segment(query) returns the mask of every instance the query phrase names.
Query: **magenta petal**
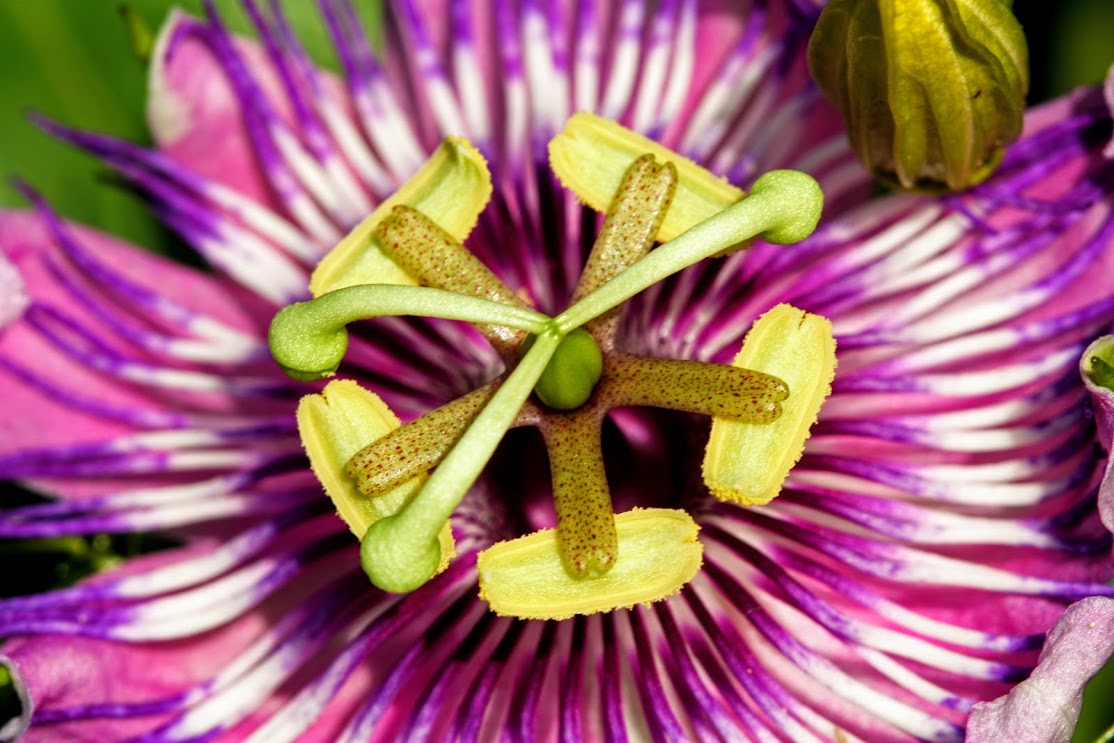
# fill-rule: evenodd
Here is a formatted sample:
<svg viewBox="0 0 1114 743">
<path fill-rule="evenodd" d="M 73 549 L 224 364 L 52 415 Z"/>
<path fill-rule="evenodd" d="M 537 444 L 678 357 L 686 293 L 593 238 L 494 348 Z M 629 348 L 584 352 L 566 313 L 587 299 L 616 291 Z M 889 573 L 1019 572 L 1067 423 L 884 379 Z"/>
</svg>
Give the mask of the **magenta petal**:
<svg viewBox="0 0 1114 743">
<path fill-rule="evenodd" d="M 0 330 L 8 326 L 21 316 L 29 303 L 30 299 L 20 273 L 16 268 L 4 255 L 0 253 Z"/>
<path fill-rule="evenodd" d="M 1100 670 L 1114 652 L 1114 600 L 1092 596 L 1069 607 L 1049 634 L 1037 666 L 1030 678 L 1017 686 L 1008 694 L 993 701 L 975 704 L 968 726 L 968 743 L 1011 741 L 1019 743 L 1057 743 L 1070 739 L 1079 716 L 1084 686 Z"/>
<path fill-rule="evenodd" d="M 36 379 L 46 380 L 80 398 L 142 414 L 165 415 L 167 402 L 139 387 L 111 380 L 64 354 L 45 339 L 27 320 L 16 321 L 0 334 L 0 410 L 0 455 L 46 446 L 51 447 L 106 440 L 133 432 L 128 425 L 64 401 L 31 383 Z M 125 278 L 185 307 L 257 336 L 268 314 L 246 303 L 243 294 L 226 283 L 82 227 L 67 228 L 85 250 Z M 89 318 L 89 310 L 82 306 L 59 280 L 60 273 L 80 282 L 86 278 L 58 250 L 42 218 L 32 213 L 0 212 L 0 246 L 3 256 L 18 271 L 34 306 L 48 307 L 77 319 Z M 73 481 L 63 489 L 52 483 L 46 489 L 65 497 L 102 492 L 112 484 L 85 479 Z M 214 394 L 207 404 L 228 408 L 237 405 L 235 400 L 220 401 Z M 32 374 L 30 380 L 18 370 Z"/>
</svg>

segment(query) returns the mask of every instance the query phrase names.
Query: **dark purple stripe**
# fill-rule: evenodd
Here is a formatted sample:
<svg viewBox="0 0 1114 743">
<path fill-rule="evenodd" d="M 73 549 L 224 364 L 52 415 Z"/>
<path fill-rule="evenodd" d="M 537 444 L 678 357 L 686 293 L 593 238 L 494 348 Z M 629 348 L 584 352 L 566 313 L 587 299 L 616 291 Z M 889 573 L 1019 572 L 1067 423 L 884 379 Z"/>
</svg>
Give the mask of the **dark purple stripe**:
<svg viewBox="0 0 1114 743">
<path fill-rule="evenodd" d="M 50 538 L 74 535 L 87 535 L 107 533 L 131 533 L 140 528 L 149 529 L 159 528 L 157 519 L 138 519 L 140 515 L 148 517 L 152 508 L 140 507 L 135 510 L 58 520 L 21 523 L 17 520 L 0 521 L 0 537 L 17 539 Z M 182 522 L 179 518 L 175 518 L 173 523 L 165 522 L 165 528 L 175 528 L 187 523 L 192 524 L 265 517 L 273 512 L 320 499 L 320 493 L 310 489 L 288 489 L 290 490 L 266 492 L 265 497 L 258 494 L 247 494 L 240 496 L 227 496 L 222 500 L 226 504 L 240 504 L 238 508 L 229 513 L 208 514 Z M 137 521 L 142 522 L 142 527 L 137 526 Z"/>
<path fill-rule="evenodd" d="M 815 654 L 811 651 L 767 613 L 740 582 L 726 570 L 714 562 L 707 562 L 703 569 L 721 589 L 721 595 L 737 608 L 767 640 L 776 649 L 784 654 L 787 660 L 793 662 L 794 656 Z M 950 739 L 961 740 L 963 736 L 962 728 L 951 724 Z M 945 720 L 937 718 L 937 722 L 942 725 L 949 725 Z"/>
<path fill-rule="evenodd" d="M 501 687 L 496 695 L 495 684 L 502 674 L 522 637 L 526 623 L 504 618 L 505 633 L 489 659 L 483 664 L 481 672 L 464 697 L 468 701 L 454 720 L 454 725 L 448 736 L 449 740 L 458 740 L 462 743 L 481 743 L 480 735 L 483 730 L 484 721 L 487 716 L 496 714 L 496 708 L 504 705 L 508 696 Z"/>
<path fill-rule="evenodd" d="M 295 195 L 305 194 L 304 189 L 289 168 L 271 137 L 269 127 L 278 125 L 278 118 L 259 88 L 234 44 L 232 38 L 220 20 L 212 0 L 204 0 L 210 25 L 194 24 L 183 25 L 179 32 L 195 36 L 210 48 L 243 105 L 243 120 L 260 165 L 276 195 L 288 206 Z"/>
<path fill-rule="evenodd" d="M 541 634 L 534 656 L 535 662 L 528 664 L 525 676 L 514 688 L 510 711 L 510 738 L 517 743 L 532 743 L 538 739 L 539 735 L 538 723 L 540 694 L 554 659 L 559 622 L 545 622 Z"/>
<path fill-rule="evenodd" d="M 1002 187 L 1001 178 L 1012 174 L 1016 169 L 1027 170 L 1031 166 L 1046 160 L 1050 154 L 1068 151 L 1081 152 L 1085 150 L 1099 147 L 1109 139 L 1110 115 L 1102 100 L 1101 92 L 1096 89 L 1076 104 L 1076 112 L 1063 119 L 1053 123 L 1036 133 L 1021 139 L 1008 147 L 1002 164 L 994 177 L 987 186 L 992 189 Z M 981 189 L 976 186 L 975 194 Z"/>
<path fill-rule="evenodd" d="M 465 681 L 469 666 L 476 664 L 482 668 L 485 658 L 476 656 L 492 632 L 506 632 L 507 623 L 490 612 L 483 612 L 474 623 L 463 640 L 456 644 L 450 657 L 438 670 L 433 684 L 425 689 L 419 708 L 410 718 L 401 740 L 436 740 L 443 739 L 452 720 L 449 716 L 459 705 L 457 687 Z M 468 611 L 477 605 L 473 602 L 452 625 L 440 624 L 427 633 L 425 640 L 430 651 L 433 644 L 448 642 L 453 628 L 459 631 L 462 622 L 467 621 Z"/>
<path fill-rule="evenodd" d="M 254 0 L 244 0 L 244 7 L 256 30 L 273 68 L 277 73 L 294 113 L 294 118 L 302 131 L 302 138 L 313 157 L 319 161 L 328 158 L 334 154 L 328 137 L 301 90 L 290 64 L 291 60 L 290 46 L 297 41 L 289 36 L 283 35 L 278 17 L 282 16 L 282 7 L 276 2 L 271 3 L 271 12 L 275 15 L 271 23 L 266 20 Z"/>
<path fill-rule="evenodd" d="M 103 606 L 83 605 L 76 613 L 73 607 L 45 607 L 33 612 L 0 618 L 0 636 L 31 634 L 62 634 L 88 636 L 109 639 L 114 637 L 114 631 L 123 625 L 131 624 L 143 616 L 144 605 L 160 600 L 156 598 L 125 606 Z M 344 552 L 353 552 L 351 534 L 344 532 L 322 538 L 283 557 L 253 587 L 253 605 L 257 605 L 296 576 L 312 562 L 329 554 L 336 556 Z"/>
<path fill-rule="evenodd" d="M 694 628 L 683 635 L 685 644 L 695 657 L 716 691 L 724 697 L 728 711 L 739 719 L 744 729 L 756 734 L 767 736 L 771 739 L 778 739 L 773 730 L 765 721 L 751 711 L 751 704 L 736 690 L 734 678 L 724 670 L 724 662 L 712 646 L 706 632 Z M 770 700 L 768 705 L 776 705 L 777 710 L 796 716 L 796 712 L 789 705 L 790 696 L 783 691 L 781 701 Z M 750 686 L 758 686 L 757 682 L 751 680 Z M 759 701 L 759 709 L 764 708 Z M 773 709 L 766 709 L 768 714 Z M 782 735 L 788 731 L 782 730 Z"/>
<path fill-rule="evenodd" d="M 326 627 L 367 585 L 361 576 L 351 576 L 331 583 L 288 611 L 272 631 L 285 636 L 279 645 L 302 640 L 307 636 L 320 635 L 323 639 L 335 634 L 339 627 L 324 632 Z M 181 710 L 188 715 L 187 708 L 201 702 L 213 691 L 214 677 L 172 695 L 161 698 L 132 703 L 94 704 L 52 709 L 36 709 L 33 721 L 37 725 L 93 719 L 127 718 L 166 714 Z M 158 738 L 159 734 L 177 723 L 180 715 L 145 736 Z"/>
<path fill-rule="evenodd" d="M 785 568 L 800 573 L 829 587 L 837 594 L 862 606 L 875 615 L 884 616 L 885 612 L 879 609 L 879 605 L 896 605 L 868 589 L 861 580 L 835 571 L 794 551 L 781 550 L 776 561 Z M 1044 633 L 1011 636 L 983 633 L 988 636 L 984 646 L 997 642 L 1003 645 L 1002 653 L 1019 653 L 1039 649 L 1044 641 Z M 935 642 L 949 643 L 946 639 L 928 638 Z M 955 645 L 962 653 L 965 646 Z"/>
<path fill-rule="evenodd" d="M 19 451 L 0 456 L 0 477 L 27 477 L 23 470 L 99 460 L 112 460 L 128 456 L 176 452 L 177 448 L 158 448 L 148 445 L 130 447 L 125 450 L 117 449 L 117 441 L 85 443 Z M 297 432 L 296 423 L 291 419 L 277 421 L 267 421 L 240 427 L 211 431 L 217 438 L 211 443 L 205 444 L 206 448 L 235 444 L 249 444 L 292 436 Z M 0 514 L 0 521 L 11 515 L 43 512 L 43 505 L 23 509 L 7 510 Z M 68 507 L 88 508 L 87 501 L 64 505 Z M 58 504 L 51 504 L 46 513 L 58 513 Z"/>
<path fill-rule="evenodd" d="M 45 221 L 52 236 L 69 260 L 96 285 L 120 298 L 133 303 L 163 320 L 179 327 L 185 327 L 190 321 L 199 316 L 197 312 L 193 311 L 161 294 L 137 283 L 119 273 L 106 263 L 100 260 L 73 237 L 68 228 L 57 215 L 37 193 L 21 182 L 17 182 L 17 187 L 32 204 Z"/>
<path fill-rule="evenodd" d="M 0 599 L 0 617 L 18 617 L 28 613 L 52 611 L 57 613 L 76 612 L 77 607 L 117 600 L 135 600 L 141 597 L 122 597 L 117 586 L 128 581 L 128 576 L 90 584 L 86 584 L 39 594 Z M 230 569 L 234 569 L 258 554 L 275 540 L 277 536 L 289 528 L 320 515 L 326 511 L 324 500 L 321 499 L 274 516 L 245 531 L 238 534 L 218 549 L 237 555 Z"/>
<path fill-rule="evenodd" d="M 579 743 L 583 738 L 581 711 L 583 678 L 585 667 L 585 653 L 587 649 L 587 618 L 578 616 L 569 620 L 572 624 L 572 636 L 561 680 L 560 695 L 561 699 L 559 740 L 563 743 Z"/>
<path fill-rule="evenodd" d="M 781 715 L 788 714 L 798 718 L 795 708 L 800 702 L 793 694 L 785 690 L 777 679 L 768 673 L 765 667 L 751 651 L 748 645 L 739 641 L 737 637 L 728 637 L 716 622 L 696 591 L 689 590 L 682 593 L 708 639 L 708 643 L 698 640 L 698 648 L 703 648 L 703 656 L 708 659 L 704 667 L 710 671 L 716 668 L 716 673 L 721 674 L 720 662 L 726 665 L 733 680 L 741 685 L 751 701 L 776 724 Z M 732 688 L 731 683 L 719 686 L 722 690 Z"/>
<path fill-rule="evenodd" d="M 757 527 L 817 550 L 841 563 L 851 570 L 886 580 L 902 582 L 897 576 L 902 570 L 902 555 L 914 555 L 918 550 L 890 543 L 884 543 L 812 524 L 806 528 L 758 513 L 755 509 L 716 509 L 719 515 Z M 1020 595 L 1033 595 L 1072 601 L 1091 596 L 1114 596 L 1114 585 L 1076 581 L 1062 581 L 1050 578 L 1033 577 L 1033 579 L 1049 584 L 1049 588 L 1003 590 L 973 587 L 967 590 Z M 1028 577 L 1015 574 L 1019 581 Z"/>
<path fill-rule="evenodd" d="M 719 690 L 713 695 L 697 671 L 689 654 L 689 642 L 676 623 L 665 601 L 653 603 L 652 607 L 662 630 L 657 643 L 657 654 L 665 666 L 664 678 L 670 679 L 673 689 L 692 725 L 697 740 L 714 740 L 718 734 L 724 734 L 726 740 L 738 730 L 722 727 L 728 714 L 719 696 Z M 735 728 L 736 724 L 732 719 L 730 727 Z"/>
<path fill-rule="evenodd" d="M 628 743 L 627 727 L 624 715 L 626 705 L 622 688 L 625 660 L 622 656 L 622 648 L 617 636 L 615 625 L 617 611 L 602 616 L 602 637 L 603 651 L 598 666 L 600 681 L 601 706 L 607 723 L 605 731 L 607 743 Z"/>
<path fill-rule="evenodd" d="M 399 660 L 393 662 L 391 672 L 365 703 L 349 728 L 353 732 L 344 740 L 359 742 L 370 740 L 385 713 L 399 704 L 399 699 L 405 697 L 407 685 L 411 682 L 411 677 L 424 659 L 426 649 L 420 645 L 416 645 Z"/>
<path fill-rule="evenodd" d="M 653 648 L 658 646 L 657 638 L 648 633 L 642 615 L 643 609 L 640 605 L 627 612 L 631 625 L 636 662 L 632 663 L 632 674 L 652 738 L 657 743 L 687 740 L 689 736 L 675 715 L 661 682 L 661 674 L 656 665 Z"/>
<path fill-rule="evenodd" d="M 174 429 L 187 428 L 196 424 L 197 419 L 194 415 L 158 410 L 144 410 L 133 407 L 111 405 L 92 397 L 82 397 L 34 372 L 28 370 L 9 359 L 0 357 L 0 367 L 30 386 L 36 389 L 56 403 L 61 403 L 81 413 L 138 427 L 149 429 Z"/>
</svg>

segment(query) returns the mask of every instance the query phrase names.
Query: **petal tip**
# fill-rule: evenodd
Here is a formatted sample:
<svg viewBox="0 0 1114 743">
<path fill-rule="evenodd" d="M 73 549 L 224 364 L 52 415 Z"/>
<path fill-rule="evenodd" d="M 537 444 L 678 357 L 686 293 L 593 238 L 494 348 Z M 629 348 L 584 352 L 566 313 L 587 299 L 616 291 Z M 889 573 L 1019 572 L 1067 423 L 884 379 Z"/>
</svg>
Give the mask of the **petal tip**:
<svg viewBox="0 0 1114 743">
<path fill-rule="evenodd" d="M 0 252 L 0 331 L 15 322 L 23 315 L 30 303 L 30 296 L 21 274 L 13 263 Z"/>
<path fill-rule="evenodd" d="M 177 37 L 184 24 L 196 21 L 180 8 L 174 7 L 169 12 L 156 37 L 149 65 L 146 113 L 149 128 L 156 142 L 163 146 L 170 146 L 182 138 L 191 128 L 191 108 L 188 101 L 174 90 L 169 79 L 168 63 L 174 52 Z"/>
<path fill-rule="evenodd" d="M 0 741 L 19 741 L 30 725 L 33 706 L 28 687 L 14 662 L 5 656 L 0 656 L 0 692 L 6 693 L 4 687 L 10 685 L 11 691 L 14 695 L 18 711 L 8 719 L 0 719 Z"/>
</svg>

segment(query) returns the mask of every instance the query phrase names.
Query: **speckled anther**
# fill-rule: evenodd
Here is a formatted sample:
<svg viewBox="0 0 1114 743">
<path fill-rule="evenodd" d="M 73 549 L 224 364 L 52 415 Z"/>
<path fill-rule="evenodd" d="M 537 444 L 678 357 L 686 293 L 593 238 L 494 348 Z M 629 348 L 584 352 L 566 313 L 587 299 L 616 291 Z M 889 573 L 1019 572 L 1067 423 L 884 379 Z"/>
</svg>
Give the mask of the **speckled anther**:
<svg viewBox="0 0 1114 743">
<path fill-rule="evenodd" d="M 677 187 L 677 168 L 671 163 L 657 163 L 652 155 L 647 154 L 636 159 L 627 170 L 612 201 L 572 297 L 573 302 L 582 299 L 642 257 L 650 250 L 656 239 L 667 214 Z"/>
</svg>

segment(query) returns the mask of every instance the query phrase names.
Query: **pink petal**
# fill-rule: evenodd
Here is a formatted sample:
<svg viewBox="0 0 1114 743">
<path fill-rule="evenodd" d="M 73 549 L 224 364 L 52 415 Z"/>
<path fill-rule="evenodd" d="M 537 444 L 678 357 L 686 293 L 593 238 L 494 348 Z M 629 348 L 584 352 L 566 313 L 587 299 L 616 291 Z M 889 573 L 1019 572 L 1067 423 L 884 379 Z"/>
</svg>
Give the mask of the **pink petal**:
<svg viewBox="0 0 1114 743">
<path fill-rule="evenodd" d="M 71 232 L 92 253 L 125 277 L 185 306 L 257 335 L 262 333 L 270 313 L 247 300 L 244 293 L 223 282 L 85 228 L 75 227 Z M 132 432 L 128 426 L 75 408 L 57 400 L 5 370 L 0 370 L 0 410 L 0 455 L 41 447 L 101 441 Z M 135 410 L 162 411 L 173 406 L 157 392 L 110 380 L 62 353 L 25 322 L 16 322 L 0 333 L 0 357 L 89 400 Z M 19 273 L 34 303 L 51 307 L 80 320 L 89 314 L 48 269 L 47 258 L 72 269 L 54 244 L 41 217 L 27 212 L 0 212 L 0 251 Z M 113 483 L 86 479 L 59 487 L 55 484 L 36 484 L 67 498 L 107 491 Z M 237 403 L 231 400 L 211 402 L 225 408 Z"/>
<path fill-rule="evenodd" d="M 1014 743 L 1057 743 L 1070 740 L 1077 721 L 1085 685 L 1103 666 L 1114 652 L 1114 599 L 1091 597 L 1069 607 L 1049 634 L 1037 667 L 1029 679 L 1016 686 L 1010 693 L 993 701 L 975 704 L 967 729 L 969 743 L 1010 741 Z"/>
<path fill-rule="evenodd" d="M 158 147 L 203 176 L 228 186 L 262 203 L 274 202 L 269 187 L 257 163 L 249 134 L 242 118 L 242 104 L 210 48 L 190 32 L 200 22 L 179 10 L 174 8 L 159 33 L 149 72 L 147 118 L 152 135 Z M 257 44 L 239 40 L 238 47 L 270 98 L 279 106 L 284 100 L 280 85 Z M 280 106 L 280 114 L 288 112 Z"/>
</svg>

